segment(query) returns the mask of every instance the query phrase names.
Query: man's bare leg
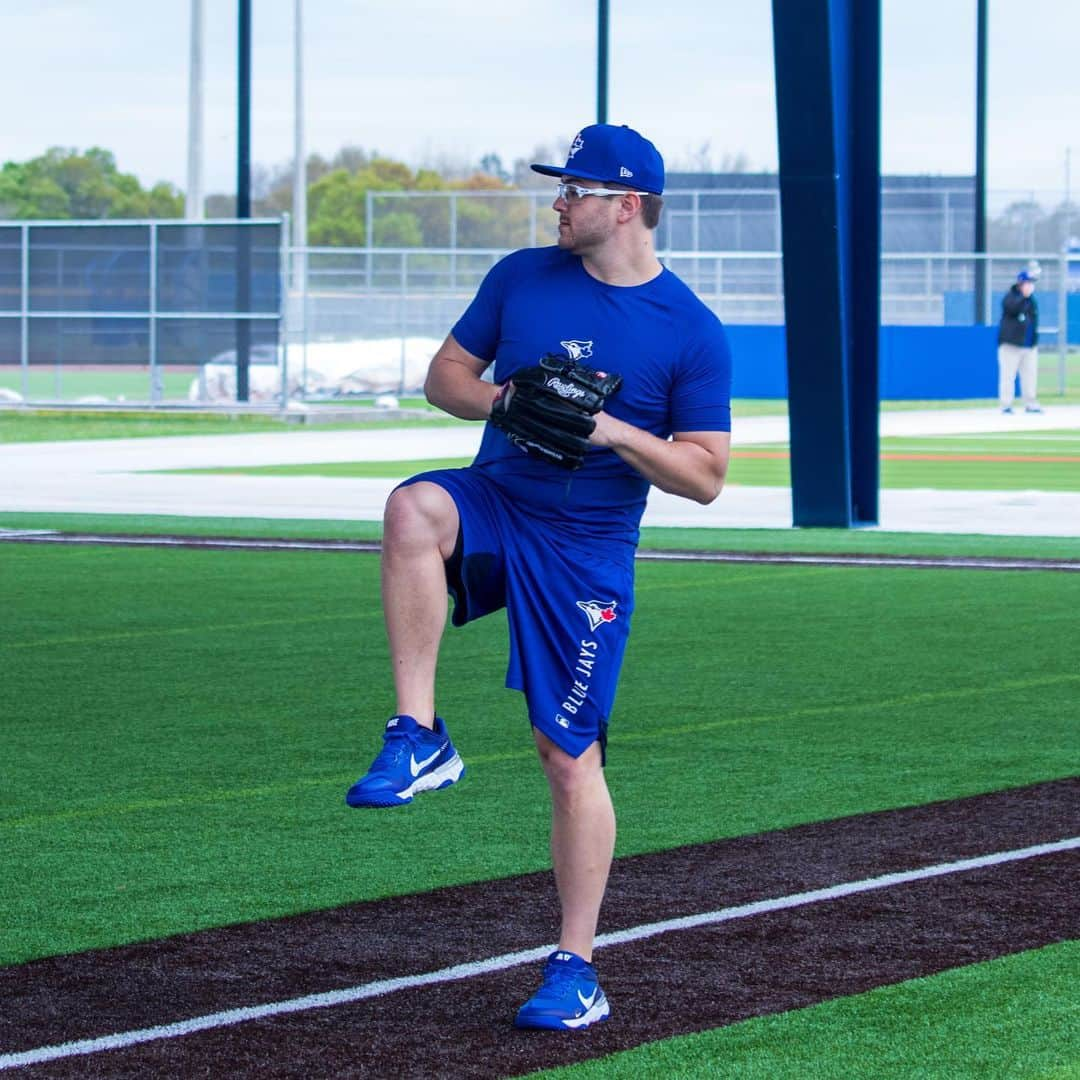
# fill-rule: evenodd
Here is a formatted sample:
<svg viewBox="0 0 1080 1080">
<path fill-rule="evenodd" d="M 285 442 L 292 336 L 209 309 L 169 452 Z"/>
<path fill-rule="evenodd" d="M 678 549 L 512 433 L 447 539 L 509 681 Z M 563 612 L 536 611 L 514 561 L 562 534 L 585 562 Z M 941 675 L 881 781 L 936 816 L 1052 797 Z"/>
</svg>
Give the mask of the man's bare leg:
<svg viewBox="0 0 1080 1080">
<path fill-rule="evenodd" d="M 412 716 L 420 724 L 431 729 L 434 724 L 434 687 L 438 651 L 447 616 L 447 586 L 444 562 L 453 554 L 459 527 L 459 516 L 453 498 L 439 485 L 423 481 L 396 490 L 388 501 L 384 516 L 383 552 L 381 566 L 384 617 L 389 642 L 398 713 Z"/>
<path fill-rule="evenodd" d="M 602 768 L 599 743 L 594 743 L 581 757 L 574 759 L 534 727 L 534 735 L 551 792 L 552 802 L 551 852 L 562 912 L 560 949 L 575 953 L 590 963 L 600 909 L 613 856 L 615 837 L 615 815 Z"/>
</svg>

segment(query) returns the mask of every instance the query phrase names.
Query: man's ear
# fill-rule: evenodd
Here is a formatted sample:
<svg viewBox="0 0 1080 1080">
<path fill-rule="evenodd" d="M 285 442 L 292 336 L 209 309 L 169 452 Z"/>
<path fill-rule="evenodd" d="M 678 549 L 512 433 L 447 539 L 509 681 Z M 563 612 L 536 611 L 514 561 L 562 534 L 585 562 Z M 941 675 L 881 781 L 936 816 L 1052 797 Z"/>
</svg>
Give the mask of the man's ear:
<svg viewBox="0 0 1080 1080">
<path fill-rule="evenodd" d="M 620 221 L 627 221 L 643 211 L 643 199 L 634 193 L 628 192 L 619 199 L 619 211 L 618 216 Z"/>
</svg>

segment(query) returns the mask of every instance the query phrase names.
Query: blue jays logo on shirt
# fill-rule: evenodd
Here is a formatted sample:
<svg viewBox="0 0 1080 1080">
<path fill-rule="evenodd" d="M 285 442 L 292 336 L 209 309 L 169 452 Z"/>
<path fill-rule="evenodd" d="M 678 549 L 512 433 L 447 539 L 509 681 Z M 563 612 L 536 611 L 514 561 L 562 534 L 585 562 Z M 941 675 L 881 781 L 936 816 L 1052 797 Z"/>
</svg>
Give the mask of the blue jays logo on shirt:
<svg viewBox="0 0 1080 1080">
<path fill-rule="evenodd" d="M 603 602 L 596 600 L 576 601 L 577 606 L 586 614 L 589 621 L 591 630 L 596 630 L 600 625 L 615 621 L 616 617 L 615 609 L 617 605 L 617 601 Z"/>
<path fill-rule="evenodd" d="M 576 361 L 583 359 L 590 358 L 592 354 L 593 341 L 569 340 L 564 340 L 559 343 L 567 352 L 571 360 Z"/>
</svg>

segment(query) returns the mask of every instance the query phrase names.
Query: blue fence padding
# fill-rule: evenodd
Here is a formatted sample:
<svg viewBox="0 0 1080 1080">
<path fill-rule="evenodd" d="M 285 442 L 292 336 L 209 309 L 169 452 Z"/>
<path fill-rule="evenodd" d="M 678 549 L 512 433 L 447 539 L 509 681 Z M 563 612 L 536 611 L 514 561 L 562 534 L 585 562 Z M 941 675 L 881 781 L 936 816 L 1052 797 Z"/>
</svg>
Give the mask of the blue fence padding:
<svg viewBox="0 0 1080 1080">
<path fill-rule="evenodd" d="M 996 327 L 966 325 L 937 327 L 891 326 L 881 327 L 879 342 L 881 398 L 891 400 L 912 400 L 994 398 L 997 392 Z M 725 326 L 734 359 L 733 396 L 746 398 L 787 398 L 787 387 L 785 330 L 784 326 L 731 324 Z"/>
<path fill-rule="evenodd" d="M 946 325 L 966 325 L 974 322 L 974 293 L 969 290 L 951 290 L 944 293 L 944 321 Z M 1066 295 L 1066 309 L 1068 321 L 1068 344 L 1080 344 L 1080 292 L 1072 291 Z M 1039 292 L 1037 296 L 1040 315 L 1040 323 L 1045 326 L 1057 327 L 1058 323 L 1059 296 L 1057 292 Z M 1003 292 L 992 294 L 990 312 L 995 326 L 1000 317 Z M 1043 339 L 1042 345 L 1056 344 L 1056 333 L 1051 335 L 1052 340 Z"/>
<path fill-rule="evenodd" d="M 787 398 L 786 348 L 785 327 L 781 325 L 724 324 L 733 358 L 733 396 L 744 398 Z"/>
<path fill-rule="evenodd" d="M 880 340 L 881 398 L 889 400 L 993 398 L 997 393 L 997 327 L 969 326 L 938 327 L 900 326 L 882 326 Z"/>
</svg>

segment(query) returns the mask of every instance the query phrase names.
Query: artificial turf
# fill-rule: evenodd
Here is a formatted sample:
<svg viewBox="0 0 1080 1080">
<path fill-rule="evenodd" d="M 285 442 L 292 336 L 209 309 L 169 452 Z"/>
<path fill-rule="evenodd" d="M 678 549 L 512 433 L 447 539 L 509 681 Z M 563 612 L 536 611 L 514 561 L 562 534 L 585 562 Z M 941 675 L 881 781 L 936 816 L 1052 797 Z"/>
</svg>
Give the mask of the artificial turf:
<svg viewBox="0 0 1080 1080">
<path fill-rule="evenodd" d="M 465 423 L 431 408 L 429 415 L 413 419 L 379 414 L 374 410 L 358 410 L 357 418 L 339 419 L 320 418 L 318 413 L 293 412 L 280 414 L 234 412 L 197 413 L 175 410 L 89 411 L 76 408 L 53 410 L 22 410 L 0 409 L 0 443 L 10 443 L 174 436 L 303 432 L 316 425 L 319 430 L 356 430 L 380 426 L 394 428 L 451 426 Z"/>
<path fill-rule="evenodd" d="M 518 694 L 503 690 L 506 622 L 499 614 L 446 635 L 438 701 L 470 770 L 462 785 L 389 814 L 346 811 L 342 794 L 377 749 L 382 720 L 393 710 L 374 556 L 350 554 L 9 546 L 2 551 L 5 694 L 0 830 L 8 868 L 0 881 L 0 964 L 547 867 L 547 798 Z M 1076 620 L 1080 577 L 1054 572 L 992 572 L 751 565 L 643 564 L 625 673 L 612 723 L 609 780 L 620 816 L 619 854 L 642 852 L 1029 783 L 1075 773 L 1080 724 Z"/>
<path fill-rule="evenodd" d="M 529 1074 L 547 1080 L 665 1080 L 672 1077 L 729 1080 L 1068 1080 L 1080 1075 L 1080 1014 L 1075 997 L 1075 974 L 1080 963 L 1080 942 L 1068 942 L 889 986 L 799 1010 L 749 1020 L 712 1031 L 662 1041 L 575 1066 Z"/>
<path fill-rule="evenodd" d="M 1080 491 L 1080 434 L 1071 431 L 1041 432 L 1000 432 L 964 437 L 947 436 L 897 437 L 881 439 L 881 487 L 889 489 L 931 488 L 941 490 L 1011 490 Z M 447 458 L 432 460 L 371 461 L 233 466 L 158 471 L 183 473 L 402 479 L 429 468 L 462 468 L 470 463 L 470 458 Z M 787 443 L 734 447 L 727 483 L 757 486 L 791 486 L 791 467 Z"/>
<path fill-rule="evenodd" d="M 880 479 L 883 489 L 933 488 L 939 490 L 1009 490 L 1080 491 L 1080 433 L 1071 430 L 1047 431 L 1006 431 L 967 436 L 886 437 L 881 440 Z M 728 479 L 729 483 L 762 486 L 788 486 L 791 482 L 789 453 L 786 443 L 734 449 Z"/>
</svg>

